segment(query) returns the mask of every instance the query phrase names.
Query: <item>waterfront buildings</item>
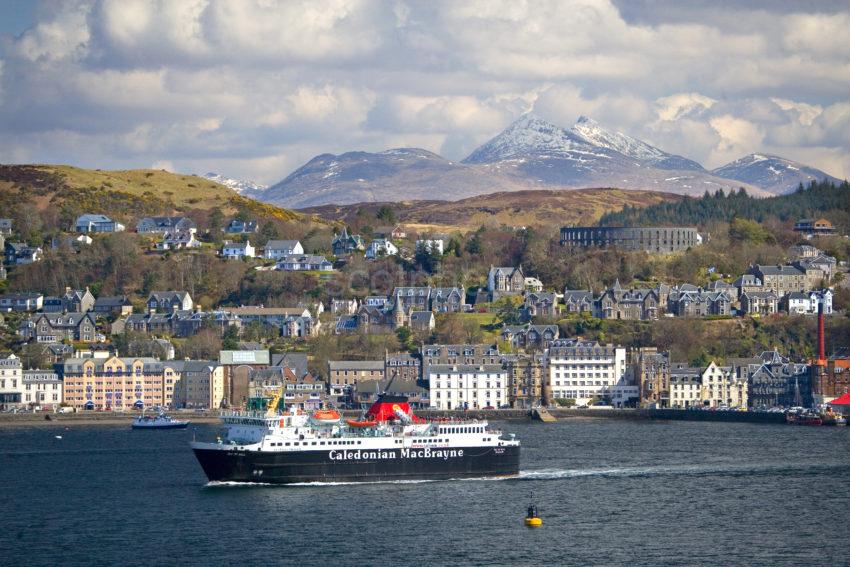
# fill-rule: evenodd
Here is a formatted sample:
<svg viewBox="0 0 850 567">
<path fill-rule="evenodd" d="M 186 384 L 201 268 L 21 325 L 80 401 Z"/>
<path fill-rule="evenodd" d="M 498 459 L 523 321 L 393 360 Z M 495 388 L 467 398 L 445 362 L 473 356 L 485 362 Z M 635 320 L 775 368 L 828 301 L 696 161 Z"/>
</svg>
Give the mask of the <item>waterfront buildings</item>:
<svg viewBox="0 0 850 567">
<path fill-rule="evenodd" d="M 272 359 L 268 350 L 222 350 L 219 354 L 219 362 L 224 368 L 225 405 L 240 407 L 245 407 L 249 397 L 249 386 L 250 376 L 253 371 L 269 367 Z"/>
<path fill-rule="evenodd" d="M 643 347 L 632 351 L 635 378 L 640 390 L 640 402 L 642 407 L 657 408 L 665 408 L 670 407 L 670 365 L 669 352 L 660 352 L 654 347 Z"/>
<path fill-rule="evenodd" d="M 23 374 L 21 361 L 16 355 L 12 354 L 5 358 L 0 358 L 0 409 L 7 409 L 20 407 L 22 403 Z"/>
<path fill-rule="evenodd" d="M 217 361 L 197 360 L 184 360 L 168 364 L 180 373 L 173 401 L 174 408 L 190 408 L 213 409 L 222 407 L 226 399 L 224 366 Z"/>
<path fill-rule="evenodd" d="M 58 365 L 57 369 L 64 385 L 64 402 L 77 409 L 112 410 L 157 406 L 168 407 L 172 405 L 176 385 L 179 379 L 179 371 L 173 364 L 146 357 L 124 358 L 111 356 L 104 358 L 71 358 Z"/>
<path fill-rule="evenodd" d="M 636 385 L 628 383 L 626 376 L 626 349 L 622 347 L 579 339 L 561 339 L 551 342 L 547 352 L 548 370 L 546 384 L 546 396 L 547 400 L 572 399 L 578 405 L 584 405 L 598 399 L 618 397 L 623 398 L 625 392 L 637 399 L 639 391 Z"/>
<path fill-rule="evenodd" d="M 342 404 L 347 404 L 353 401 L 351 397 L 354 387 L 359 381 L 366 380 L 379 381 L 383 379 L 385 374 L 385 360 L 367 360 L 365 361 L 328 361 L 328 382 L 332 401 Z"/>
<path fill-rule="evenodd" d="M 443 410 L 466 409 L 499 408 L 508 403 L 508 371 L 500 364 L 469 365 L 465 364 L 430 364 L 425 371 L 430 393 L 430 407 Z"/>
<path fill-rule="evenodd" d="M 531 408 L 536 406 L 545 405 L 549 401 L 544 399 L 544 390 L 546 363 L 545 354 L 513 354 L 504 356 L 503 364 L 508 373 L 509 403 L 512 408 Z"/>
<path fill-rule="evenodd" d="M 26 406 L 36 407 L 46 410 L 55 410 L 63 401 L 63 383 L 56 372 L 49 370 L 24 370 L 22 378 L 23 389 L 21 403 Z"/>
</svg>

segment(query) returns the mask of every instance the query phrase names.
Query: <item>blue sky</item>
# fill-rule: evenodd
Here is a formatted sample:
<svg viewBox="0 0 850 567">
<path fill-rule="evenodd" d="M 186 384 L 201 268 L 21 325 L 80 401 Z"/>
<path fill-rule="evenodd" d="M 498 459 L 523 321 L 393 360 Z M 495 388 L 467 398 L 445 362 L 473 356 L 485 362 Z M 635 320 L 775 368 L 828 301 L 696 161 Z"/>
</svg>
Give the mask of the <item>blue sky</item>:
<svg viewBox="0 0 850 567">
<path fill-rule="evenodd" d="M 271 184 L 318 153 L 414 146 L 460 160 L 527 110 L 564 127 L 582 115 L 713 168 L 752 152 L 773 153 L 819 167 L 838 177 L 850 177 L 850 46 L 845 38 L 850 22 L 848 2 L 657 0 L 498 1 L 433 2 L 402 0 L 295 0 L 280 3 L 263 0 L 53 0 L 42 3 L 7 0 L 0 4 L 0 163 L 47 162 L 105 168 L 162 167 L 181 172 L 216 172 Z"/>
</svg>

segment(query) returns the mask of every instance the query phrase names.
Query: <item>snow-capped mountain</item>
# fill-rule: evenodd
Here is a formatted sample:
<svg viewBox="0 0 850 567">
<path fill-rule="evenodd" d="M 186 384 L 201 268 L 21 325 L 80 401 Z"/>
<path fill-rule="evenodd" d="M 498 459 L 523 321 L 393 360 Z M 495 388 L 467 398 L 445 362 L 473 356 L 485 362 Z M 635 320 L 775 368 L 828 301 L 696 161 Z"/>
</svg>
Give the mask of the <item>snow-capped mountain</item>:
<svg viewBox="0 0 850 567">
<path fill-rule="evenodd" d="M 707 171 L 697 162 L 662 150 L 624 133 L 607 129 L 589 118 L 582 117 L 570 129 L 560 127 L 527 113 L 460 162 L 452 162 L 423 149 L 403 148 L 374 153 L 362 152 L 319 155 L 264 192 L 254 194 L 259 199 L 289 207 L 307 207 L 328 204 L 350 204 L 359 202 L 398 201 L 417 199 L 452 200 L 496 192 L 535 189 L 567 189 L 601 187 L 650 190 L 697 196 L 720 189 L 728 191 L 742 187 L 756 197 L 791 191 L 802 181 L 832 177 L 816 169 L 771 156 L 748 157 L 713 171 Z"/>
<path fill-rule="evenodd" d="M 821 181 L 825 179 L 840 183 L 838 179 L 818 169 L 790 160 L 778 156 L 766 154 L 751 154 L 711 171 L 713 174 L 720 177 L 737 180 L 760 187 L 773 194 L 782 194 L 792 192 L 798 188 L 800 183 L 807 184 L 813 180 Z"/>
<path fill-rule="evenodd" d="M 228 187 L 240 194 L 251 195 L 255 195 L 264 191 L 268 188 L 268 186 L 251 181 L 240 180 L 226 177 L 218 173 L 212 172 L 208 172 L 202 176 L 212 181 L 219 183 Z"/>
<path fill-rule="evenodd" d="M 704 171 L 704 169 L 699 163 L 680 156 L 667 153 L 638 139 L 632 137 L 620 132 L 607 130 L 594 120 L 585 116 L 581 116 L 571 130 L 585 140 L 598 147 L 604 147 L 640 161 L 645 164 L 664 169 L 670 169 Z"/>
<path fill-rule="evenodd" d="M 306 207 L 327 204 L 350 204 L 359 202 L 398 201 L 413 199 L 454 200 L 495 191 L 512 191 L 520 188 L 516 182 L 493 175 L 481 169 L 449 161 L 429 151 L 415 148 L 398 148 L 377 153 L 361 152 L 348 152 L 340 155 L 326 154 L 319 155 L 261 194 L 257 195 L 259 199 L 289 207 Z"/>
<path fill-rule="evenodd" d="M 516 179 L 530 180 L 548 187 L 557 186 L 565 188 L 592 187 L 611 187 L 652 190 L 700 196 L 706 191 L 737 189 L 740 183 L 713 176 L 692 160 L 667 153 L 646 143 L 618 132 L 609 131 L 584 116 L 570 130 L 561 128 L 531 114 L 525 114 L 495 137 L 474 151 L 463 163 L 478 165 L 498 174 Z M 745 188 L 753 195 L 767 195 L 759 189 L 745 184 Z"/>
</svg>

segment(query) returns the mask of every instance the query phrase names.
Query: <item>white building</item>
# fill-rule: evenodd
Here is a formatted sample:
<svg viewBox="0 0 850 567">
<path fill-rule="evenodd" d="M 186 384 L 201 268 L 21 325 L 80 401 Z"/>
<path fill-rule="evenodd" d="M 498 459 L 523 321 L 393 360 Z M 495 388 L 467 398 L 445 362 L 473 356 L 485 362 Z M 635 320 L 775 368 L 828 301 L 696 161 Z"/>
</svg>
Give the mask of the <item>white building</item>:
<svg viewBox="0 0 850 567">
<path fill-rule="evenodd" d="M 679 365 L 670 369 L 670 405 L 672 408 L 683 409 L 702 406 L 702 370 L 698 368 L 693 368 Z"/>
<path fill-rule="evenodd" d="M 430 392 L 430 407 L 443 410 L 465 409 L 498 408 L 508 403 L 508 371 L 498 364 L 470 365 L 434 364 L 427 367 L 427 376 Z"/>
<path fill-rule="evenodd" d="M 298 255 L 304 255 L 304 249 L 299 240 L 270 240 L 265 244 L 263 257 L 267 259 L 272 259 L 277 260 L 287 256 Z"/>
<path fill-rule="evenodd" d="M 19 358 L 13 354 L 5 358 L 0 358 L 0 409 L 6 409 L 22 407 L 23 381 L 22 365 Z"/>
<path fill-rule="evenodd" d="M 577 405 L 584 405 L 596 398 L 606 398 L 623 404 L 626 395 L 637 392 L 626 376 L 626 348 L 612 345 L 602 345 L 598 342 L 579 339 L 563 339 L 553 341 L 546 353 L 548 364 L 545 386 L 548 392 L 547 399 L 574 399 Z"/>
<path fill-rule="evenodd" d="M 542 282 L 538 278 L 534 277 L 524 277 L 524 283 L 526 290 L 533 292 L 538 293 L 542 292 L 544 287 Z"/>
<path fill-rule="evenodd" d="M 383 256 L 392 256 L 398 254 L 398 249 L 390 240 L 380 238 L 382 239 L 375 239 L 366 250 L 365 257 L 371 259 L 377 258 Z"/>
<path fill-rule="evenodd" d="M 245 243 L 239 242 L 225 241 L 222 248 L 222 257 L 229 259 L 234 259 L 251 258 L 255 257 L 256 248 L 247 239 Z"/>
<path fill-rule="evenodd" d="M 745 378 L 737 378 L 731 367 L 719 367 L 712 361 L 701 375 L 701 405 L 705 407 L 746 408 L 748 400 L 748 384 Z"/>
<path fill-rule="evenodd" d="M 421 239 L 416 241 L 415 246 L 417 250 L 423 249 L 428 251 L 431 253 L 437 253 L 441 255 L 444 254 L 444 248 L 445 244 L 442 239 Z"/>
<path fill-rule="evenodd" d="M 63 383 L 56 372 L 48 370 L 27 370 L 23 372 L 22 380 L 23 386 L 21 402 L 24 406 L 38 406 L 44 409 L 48 409 L 55 410 L 63 402 Z"/>
</svg>

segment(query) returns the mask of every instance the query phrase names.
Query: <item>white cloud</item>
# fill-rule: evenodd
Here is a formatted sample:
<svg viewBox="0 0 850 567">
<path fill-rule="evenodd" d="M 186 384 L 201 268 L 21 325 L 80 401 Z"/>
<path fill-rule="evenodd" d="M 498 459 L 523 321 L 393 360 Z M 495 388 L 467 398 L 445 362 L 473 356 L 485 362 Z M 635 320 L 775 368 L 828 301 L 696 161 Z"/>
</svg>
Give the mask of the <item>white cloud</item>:
<svg viewBox="0 0 850 567">
<path fill-rule="evenodd" d="M 750 152 L 767 151 L 837 168 L 850 150 L 850 53 L 842 34 L 850 25 L 850 8 L 821 10 L 817 6 L 770 10 L 726 1 L 721 9 L 659 1 L 631 4 L 626 13 L 607 0 L 423 2 L 396 0 L 389 5 L 365 0 L 61 0 L 45 0 L 32 27 L 17 37 L 3 38 L 0 60 L 0 118 L 6 139 L 0 141 L 0 161 L 58 161 L 98 167 L 132 167 L 163 161 L 190 172 L 210 170 L 274 183 L 316 153 L 419 145 L 457 161 L 528 109 L 567 128 L 580 114 L 712 167 Z"/>
</svg>

